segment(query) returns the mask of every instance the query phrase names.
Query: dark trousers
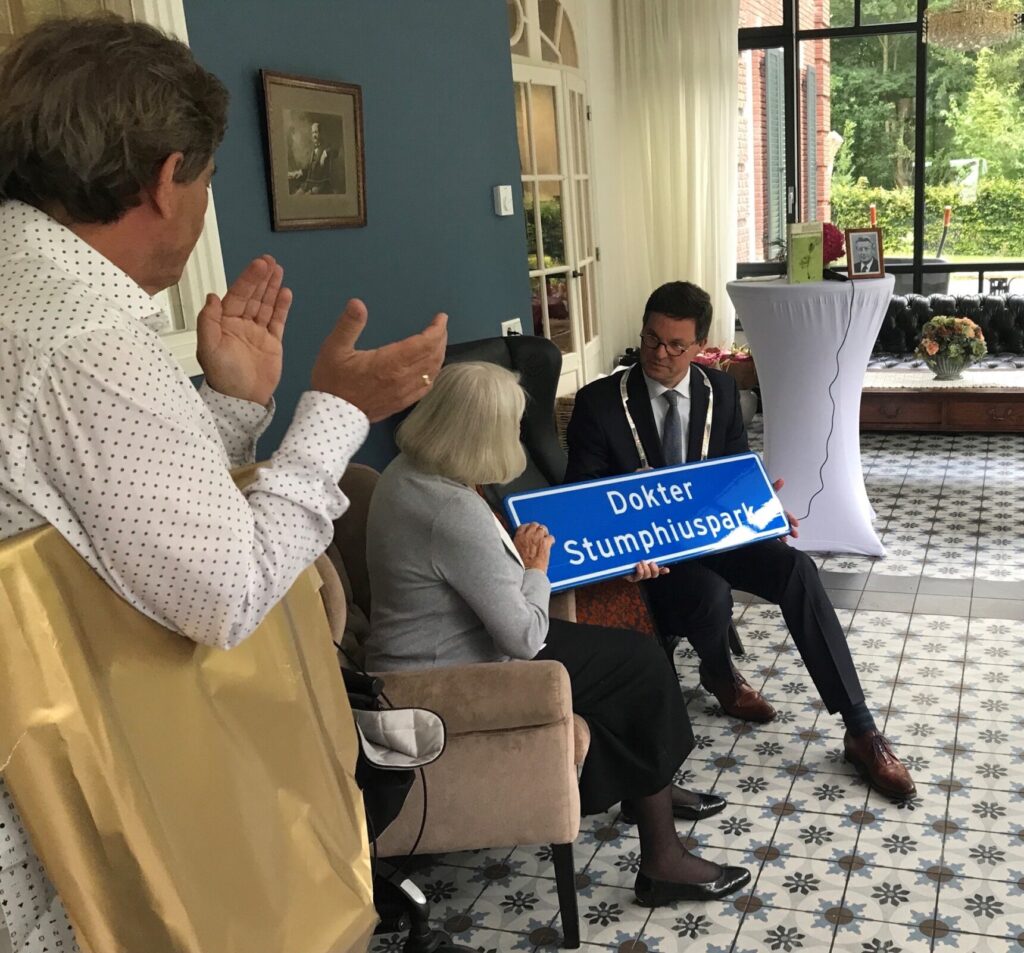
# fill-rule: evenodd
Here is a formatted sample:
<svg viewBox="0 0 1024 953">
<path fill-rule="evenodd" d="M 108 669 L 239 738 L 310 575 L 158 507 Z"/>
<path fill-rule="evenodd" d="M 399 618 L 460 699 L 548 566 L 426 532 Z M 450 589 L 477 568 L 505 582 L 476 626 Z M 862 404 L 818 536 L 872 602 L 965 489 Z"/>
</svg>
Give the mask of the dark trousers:
<svg viewBox="0 0 1024 953">
<path fill-rule="evenodd" d="M 664 639 L 683 635 L 713 672 L 728 672 L 730 663 L 727 631 L 732 617 L 732 588 L 749 592 L 779 606 L 807 670 L 829 712 L 843 711 L 865 700 L 844 633 L 811 558 L 780 540 L 769 540 L 719 554 L 672 564 L 670 574 L 644 584 L 655 625 Z"/>
<path fill-rule="evenodd" d="M 546 644 L 535 659 L 557 660 L 567 668 L 571 685 L 574 712 L 586 720 L 592 737 L 580 778 L 581 811 L 584 815 L 602 812 L 621 800 L 649 796 L 667 786 L 694 745 L 692 730 L 676 674 L 656 639 L 633 631 L 587 625 L 551 619 Z"/>
</svg>

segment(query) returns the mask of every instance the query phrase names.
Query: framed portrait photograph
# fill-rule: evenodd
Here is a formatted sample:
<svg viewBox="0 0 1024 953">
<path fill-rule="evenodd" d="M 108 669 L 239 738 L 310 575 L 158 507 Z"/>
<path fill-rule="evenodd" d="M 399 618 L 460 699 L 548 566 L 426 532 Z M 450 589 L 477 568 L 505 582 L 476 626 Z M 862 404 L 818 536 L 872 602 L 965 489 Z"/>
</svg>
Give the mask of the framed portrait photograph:
<svg viewBox="0 0 1024 953">
<path fill-rule="evenodd" d="M 853 279 L 866 278 L 882 278 L 885 273 L 881 231 L 877 228 L 845 229 L 845 238 L 848 276 Z"/>
<path fill-rule="evenodd" d="M 262 75 L 269 158 L 269 181 L 274 231 L 366 226 L 365 184 L 361 88 L 355 85 L 265 71 Z"/>
</svg>

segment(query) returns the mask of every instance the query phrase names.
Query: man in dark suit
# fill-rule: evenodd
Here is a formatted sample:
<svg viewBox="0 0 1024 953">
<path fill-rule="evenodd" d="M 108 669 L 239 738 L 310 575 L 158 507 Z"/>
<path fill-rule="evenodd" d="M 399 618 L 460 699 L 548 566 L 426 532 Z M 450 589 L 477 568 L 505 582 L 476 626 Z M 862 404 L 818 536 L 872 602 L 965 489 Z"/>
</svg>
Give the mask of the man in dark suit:
<svg viewBox="0 0 1024 953">
<path fill-rule="evenodd" d="M 677 563 L 654 578 L 638 567 L 658 631 L 670 647 L 684 634 L 700 657 L 700 680 L 730 716 L 764 723 L 775 718 L 775 709 L 734 669 L 728 644 L 734 586 L 779 605 L 808 672 L 829 712 L 840 712 L 846 726 L 845 753 L 871 784 L 892 797 L 910 797 L 916 789 L 910 776 L 878 729 L 867 707 L 845 636 L 811 559 L 780 540 L 770 540 L 727 552 Z M 649 298 L 644 313 L 639 364 L 626 372 L 625 402 L 621 394 L 621 374 L 597 380 L 578 391 L 567 433 L 569 453 L 566 483 L 633 472 L 645 465 L 659 467 L 749 451 L 736 384 L 727 374 L 690 363 L 706 342 L 712 315 L 711 299 L 702 289 L 684 281 L 662 285 Z"/>
</svg>

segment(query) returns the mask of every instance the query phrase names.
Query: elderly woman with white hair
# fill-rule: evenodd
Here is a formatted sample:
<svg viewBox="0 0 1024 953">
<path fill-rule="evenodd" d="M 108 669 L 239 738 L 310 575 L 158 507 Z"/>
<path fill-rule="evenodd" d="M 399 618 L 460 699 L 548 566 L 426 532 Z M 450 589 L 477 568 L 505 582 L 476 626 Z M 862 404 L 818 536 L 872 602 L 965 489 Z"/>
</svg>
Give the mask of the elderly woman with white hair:
<svg viewBox="0 0 1024 953">
<path fill-rule="evenodd" d="M 638 901 L 651 907 L 680 900 L 706 900 L 724 897 L 750 882 L 749 870 L 713 864 L 687 851 L 677 835 L 673 818 L 701 819 L 725 808 L 721 797 L 684 791 L 671 780 L 695 742 L 674 670 L 656 640 L 632 631 L 577 624 L 549 618 L 550 585 L 546 572 L 553 539 L 540 524 L 524 524 L 511 539 L 475 488 L 482 484 L 510 482 L 527 464 L 518 436 L 526 397 L 514 374 L 492 363 L 464 363 L 447 366 L 395 435 L 401 454 L 383 471 L 370 506 L 367 555 L 373 598 L 366 666 L 374 671 L 520 659 L 557 660 L 566 667 L 571 681 L 574 711 L 588 722 L 592 740 L 579 782 L 583 814 L 601 813 L 619 802 L 636 818 L 642 857 L 635 888 Z M 659 570 L 649 565 L 638 567 L 639 577 Z"/>
</svg>

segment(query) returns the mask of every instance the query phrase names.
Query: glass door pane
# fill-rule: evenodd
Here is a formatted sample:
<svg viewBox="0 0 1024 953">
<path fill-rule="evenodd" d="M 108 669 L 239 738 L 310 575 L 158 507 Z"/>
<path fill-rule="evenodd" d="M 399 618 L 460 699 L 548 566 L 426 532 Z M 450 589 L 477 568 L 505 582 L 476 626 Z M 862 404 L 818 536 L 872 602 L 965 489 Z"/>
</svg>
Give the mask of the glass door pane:
<svg viewBox="0 0 1024 953">
<path fill-rule="evenodd" d="M 562 171 L 561 166 L 559 145 L 560 128 L 556 110 L 555 87 L 531 83 L 529 87 L 531 95 L 531 131 L 535 146 L 536 162 L 536 172 L 540 175 L 560 175 Z"/>
<path fill-rule="evenodd" d="M 830 40 L 816 40 L 800 44 L 800 110 L 800 141 L 799 154 L 801 189 L 799 216 L 800 221 L 830 221 L 829 197 L 830 191 L 831 161 L 842 138 L 832 132 L 832 99 L 830 85 Z"/>
<path fill-rule="evenodd" d="M 565 126 L 557 87 L 550 82 L 541 82 L 534 68 L 516 67 L 516 112 L 522 175 L 523 203 L 527 244 L 527 262 L 531 284 L 533 332 L 547 337 L 554 342 L 568 359 L 564 363 L 573 374 L 579 365 L 576 344 L 578 338 L 572 317 L 574 293 L 571 280 L 570 251 L 576 234 L 566 230 L 575 228 L 568 204 L 572 197 L 565 192 L 571 178 L 565 168 L 563 133 Z"/>
<path fill-rule="evenodd" d="M 930 43 L 927 49 L 928 73 L 926 136 L 924 261 L 951 261 L 961 263 L 980 261 L 1010 261 L 1024 259 L 1024 153 L 1020 146 L 1020 131 L 1024 126 L 1024 102 L 1022 98 L 1020 42 L 976 50 L 959 50 Z M 923 275 L 922 293 L 974 294 L 979 292 L 977 273 L 939 273 Z M 985 292 L 1007 290 L 1020 295 L 1024 282 L 1015 272 L 987 271 L 983 285 Z M 944 224 L 948 207 L 949 225 Z"/>
<path fill-rule="evenodd" d="M 572 265 L 572 275 L 579 335 L 583 345 L 583 372 L 586 382 L 592 379 L 603 370 L 601 350 L 598 341 L 598 324 L 597 303 L 595 295 L 597 262 L 594 236 L 587 111 L 583 83 L 573 77 L 566 77 L 566 98 L 571 125 L 570 129 L 572 165 L 571 172 L 574 184 L 572 213 L 575 223 Z"/>
<path fill-rule="evenodd" d="M 854 24 L 854 0 L 799 0 L 799 29 L 810 29 L 848 27 Z M 877 7 L 877 0 L 869 0 Z"/>
<path fill-rule="evenodd" d="M 739 11 L 739 28 L 745 28 L 779 26 L 783 25 L 783 0 L 740 0 Z"/>
<path fill-rule="evenodd" d="M 546 270 L 554 269 L 567 264 L 565 240 L 562 191 L 563 183 L 559 181 L 542 180 L 538 187 L 540 199 L 540 245 L 543 256 L 543 264 L 539 266 Z"/>
<path fill-rule="evenodd" d="M 890 24 L 912 22 L 917 20 L 917 0 L 862 0 L 861 7 L 861 24 L 876 24 L 881 23 Z"/>
<path fill-rule="evenodd" d="M 828 122 L 819 126 L 819 170 L 818 210 L 823 221 L 832 221 L 839 229 L 871 227 L 873 217 L 882 234 L 884 256 L 887 265 L 913 261 L 914 155 L 916 128 L 916 37 L 908 34 L 881 35 L 802 43 L 798 52 L 802 73 L 818 62 L 828 62 L 815 81 L 819 115 L 827 116 Z M 897 276 L 897 294 L 911 290 L 910 275 Z M 806 83 L 801 84 L 801 115 L 805 115 L 808 107 Z"/>
<path fill-rule="evenodd" d="M 159 333 L 177 332 L 187 330 L 187 326 L 183 316 L 180 294 L 177 285 L 168 288 L 154 296 L 154 300 L 164 311 L 168 318 L 167 326 Z"/>
<path fill-rule="evenodd" d="M 783 50 L 774 48 L 740 51 L 738 63 L 738 102 L 739 106 L 737 192 L 737 262 L 761 262 L 785 259 L 786 212 L 785 92 Z"/>
<path fill-rule="evenodd" d="M 515 83 L 515 102 L 517 126 L 517 133 L 521 170 L 521 174 L 531 174 L 534 168 L 533 164 L 532 151 L 529 140 L 529 120 L 528 115 L 529 93 L 527 83 Z"/>
</svg>

